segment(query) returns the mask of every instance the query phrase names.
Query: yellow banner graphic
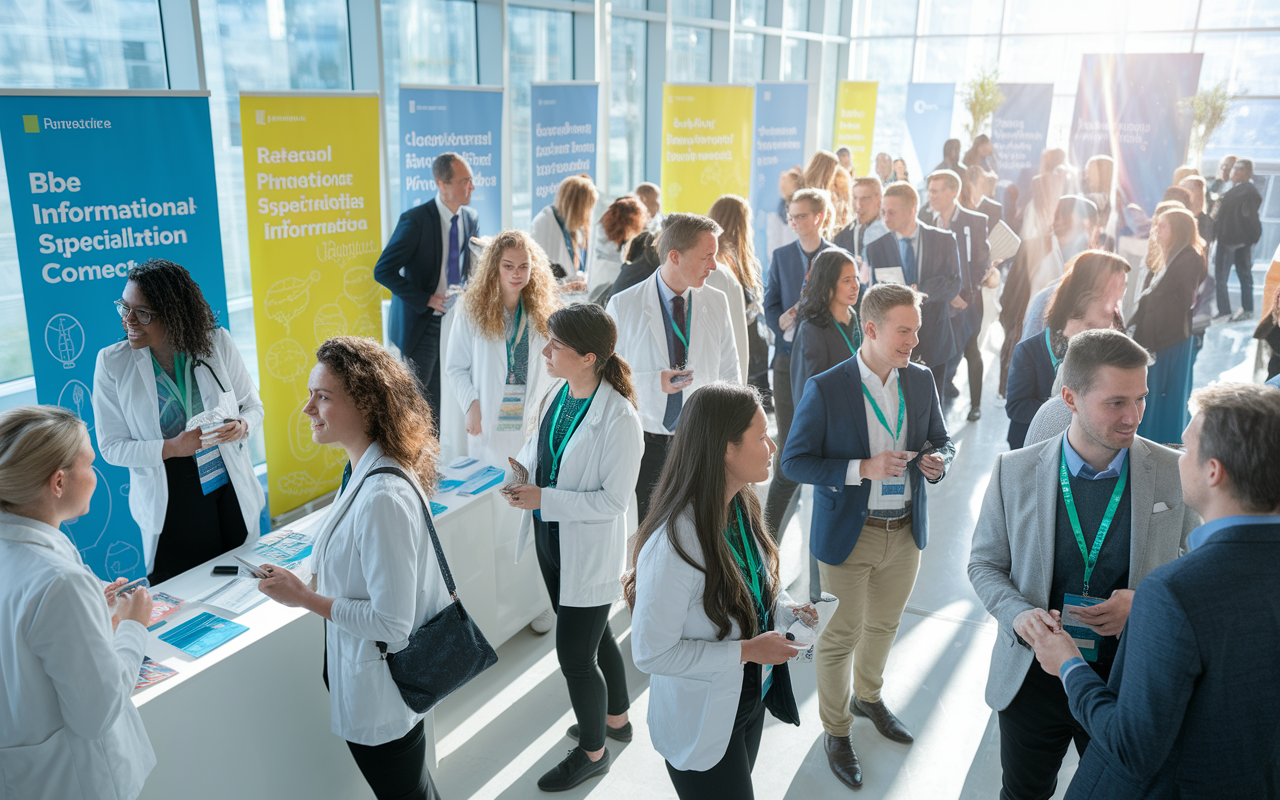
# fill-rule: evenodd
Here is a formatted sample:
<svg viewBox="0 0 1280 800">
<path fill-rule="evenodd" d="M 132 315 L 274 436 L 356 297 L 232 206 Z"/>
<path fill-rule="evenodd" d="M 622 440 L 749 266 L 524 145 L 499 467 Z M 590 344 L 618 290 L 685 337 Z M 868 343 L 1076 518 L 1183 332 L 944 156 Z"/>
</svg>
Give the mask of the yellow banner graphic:
<svg viewBox="0 0 1280 800">
<path fill-rule="evenodd" d="M 308 400 L 307 382 L 318 345 L 333 336 L 348 334 L 382 339 L 381 292 L 372 271 L 381 249 L 379 174 L 379 110 L 376 96 L 241 96 L 240 102 L 247 220 L 260 391 L 266 414 L 264 425 L 271 515 L 282 514 L 338 487 L 346 457 L 339 448 L 313 443 L 309 419 L 303 410 Z"/>
<path fill-rule="evenodd" d="M 754 86 L 664 84 L 661 179 L 663 213 L 682 212 L 706 214 L 714 202 L 726 193 L 750 197 Z"/>
<path fill-rule="evenodd" d="M 838 84 L 835 119 L 834 149 L 844 146 L 849 148 L 856 177 L 871 174 L 873 133 L 876 109 L 878 82 L 867 82 L 843 81 Z"/>
</svg>

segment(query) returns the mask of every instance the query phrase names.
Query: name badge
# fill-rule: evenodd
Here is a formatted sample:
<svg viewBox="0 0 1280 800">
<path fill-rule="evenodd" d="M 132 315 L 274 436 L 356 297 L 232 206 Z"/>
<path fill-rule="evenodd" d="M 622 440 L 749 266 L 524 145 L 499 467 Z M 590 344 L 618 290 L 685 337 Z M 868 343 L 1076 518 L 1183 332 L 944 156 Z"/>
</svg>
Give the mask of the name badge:
<svg viewBox="0 0 1280 800">
<path fill-rule="evenodd" d="M 525 385 L 515 384 L 508 384 L 504 386 L 496 430 L 500 432 L 522 431 L 523 423 L 523 412 L 526 390 Z"/>
<path fill-rule="evenodd" d="M 228 483 L 228 476 L 226 468 L 217 446 L 196 451 L 195 458 L 198 470 L 202 493 L 207 495 Z"/>
<path fill-rule="evenodd" d="M 902 477 L 892 478 L 881 481 L 881 497 L 887 497 L 897 496 L 900 497 L 905 496 L 906 482 L 905 476 Z"/>
<path fill-rule="evenodd" d="M 1095 598 L 1072 594 L 1065 594 L 1062 615 L 1063 628 L 1072 638 L 1086 661 L 1093 662 L 1097 661 L 1103 636 L 1082 623 L 1077 615 L 1080 610 L 1095 606 L 1105 601 L 1101 598 Z"/>
</svg>

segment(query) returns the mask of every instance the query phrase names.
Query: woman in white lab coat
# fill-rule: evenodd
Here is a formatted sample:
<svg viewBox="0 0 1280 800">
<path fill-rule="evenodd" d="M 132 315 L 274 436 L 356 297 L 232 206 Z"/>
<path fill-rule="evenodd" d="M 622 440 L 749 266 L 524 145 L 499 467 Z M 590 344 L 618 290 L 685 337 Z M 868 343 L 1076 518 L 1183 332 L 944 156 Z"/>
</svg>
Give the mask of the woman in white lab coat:
<svg viewBox="0 0 1280 800">
<path fill-rule="evenodd" d="M 501 468 L 520 450 L 530 418 L 530 406 L 545 388 L 547 378 L 541 352 L 548 338 L 547 319 L 560 305 L 545 253 L 525 232 L 510 229 L 497 235 L 487 248 L 462 301 L 461 314 L 452 329 L 445 358 L 445 377 L 464 413 L 468 455 Z"/>
<path fill-rule="evenodd" d="M 709 209 L 708 216 L 721 226 L 722 231 L 718 238 L 717 269 L 707 276 L 707 284 L 723 291 L 729 302 L 729 313 L 738 353 L 742 383 L 750 383 L 750 362 L 754 355 L 762 373 L 767 369 L 767 345 L 759 333 L 757 321 L 762 309 L 763 287 L 752 240 L 754 235 L 751 208 L 746 198 L 730 194 L 720 197 Z M 753 385 L 764 384 L 767 389 L 767 376 Z"/>
<path fill-rule="evenodd" d="M 87 512 L 95 488 L 94 453 L 85 425 L 71 412 L 58 406 L 22 406 L 0 413 L 0 609 L 0 652 L 4 653 L 0 679 L 0 796 L 26 800 L 128 800 L 137 796 L 157 761 L 137 710 L 130 699 L 141 668 L 152 601 L 145 587 L 114 599 L 125 578 L 105 586 L 85 566 L 76 547 L 58 526 Z M 114 602 L 117 626 L 113 633 L 109 602 Z"/>
<path fill-rule="evenodd" d="M 538 405 L 538 430 L 530 435 L 518 458 L 533 481 L 504 491 L 511 506 L 523 509 L 517 555 L 522 555 L 532 537 L 545 584 L 557 613 L 556 650 L 578 723 L 568 733 L 580 742 L 567 758 L 540 779 L 539 789 L 561 792 L 608 771 L 610 760 L 604 737 L 626 742 L 632 738 L 624 661 L 608 622 L 610 609 L 620 593 L 618 579 L 624 569 L 627 532 L 626 513 L 632 496 L 643 449 L 643 438 L 628 366 L 615 352 L 616 326 L 599 305 L 579 304 L 556 311 L 549 319 L 550 341 L 543 351 L 549 376 L 559 379 Z"/>
<path fill-rule="evenodd" d="M 249 535 L 257 536 L 264 495 L 253 468 L 247 438 L 262 422 L 264 411 L 255 387 L 229 332 L 218 324 L 199 287 L 184 267 L 156 258 L 132 269 L 117 306 L 127 338 L 98 352 L 92 400 L 99 449 L 106 463 L 130 468 L 129 508 L 141 531 L 146 567 L 153 586 L 243 544 Z M 200 429 L 187 430 L 189 420 L 208 411 L 220 424 L 203 439 Z"/>
<path fill-rule="evenodd" d="M 594 241 L 588 261 L 587 273 L 588 293 L 593 302 L 598 302 L 598 298 L 612 286 L 626 260 L 626 252 L 633 238 L 644 231 L 649 221 L 649 214 L 643 203 L 634 195 L 623 195 L 612 202 L 597 223 L 593 236 Z"/>
<path fill-rule="evenodd" d="M 425 496 L 435 488 L 439 451 L 429 408 L 408 368 L 372 339 L 343 336 L 322 343 L 308 382 L 309 400 L 303 411 L 310 417 L 313 441 L 344 449 L 349 459 L 341 487 L 317 533 L 312 556 L 313 583 L 309 586 L 286 569 L 262 565 L 269 576 L 258 583 L 262 593 L 286 605 L 302 607 L 326 619 L 324 678 L 329 691 L 333 733 L 343 738 L 378 800 L 425 800 L 438 796 L 425 764 L 426 738 L 424 715 L 413 711 L 402 699 L 379 644 L 391 655 L 407 647 L 409 635 L 450 604 L 450 599 L 426 525 Z M 397 467 L 405 475 L 380 474 L 365 478 L 377 467 Z"/>
<path fill-rule="evenodd" d="M 530 232 L 533 238 L 546 254 L 555 278 L 576 281 L 585 277 L 592 214 L 598 198 L 598 191 L 587 175 L 571 175 L 561 181 L 554 201 L 543 208 L 531 221 Z"/>
<path fill-rule="evenodd" d="M 797 615 L 816 623 L 813 606 L 794 606 L 778 582 L 778 550 L 765 530 L 754 484 L 767 480 L 774 446 L 767 433 L 767 421 L 755 388 L 719 382 L 699 389 L 686 401 L 650 510 L 637 533 L 635 570 L 623 579 L 632 607 L 632 647 L 635 665 L 651 675 L 648 720 L 653 747 L 666 759 L 668 771 L 681 800 L 712 797 L 753 798 L 751 775 L 760 743 L 766 708 L 783 722 L 800 724 L 786 663 L 799 652 L 776 628 L 775 617 Z"/>
</svg>

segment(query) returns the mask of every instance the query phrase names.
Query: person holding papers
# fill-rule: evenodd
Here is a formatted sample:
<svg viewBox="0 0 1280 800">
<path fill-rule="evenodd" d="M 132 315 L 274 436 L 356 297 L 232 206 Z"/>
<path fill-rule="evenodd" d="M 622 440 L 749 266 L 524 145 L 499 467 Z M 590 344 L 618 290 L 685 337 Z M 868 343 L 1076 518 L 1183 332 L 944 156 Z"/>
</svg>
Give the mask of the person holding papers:
<svg viewBox="0 0 1280 800">
<path fill-rule="evenodd" d="M 96 484 L 93 449 L 84 422 L 60 406 L 21 406 L 0 413 L 0 609 L 0 654 L 0 796 L 24 800 L 130 800 L 137 797 L 157 760 L 131 696 L 139 676 L 153 603 L 146 587 L 118 596 L 127 581 L 121 578 L 105 587 L 83 563 L 78 549 L 58 526 L 87 513 Z"/>
<path fill-rule="evenodd" d="M 633 729 L 626 716 L 629 704 L 624 661 L 607 619 L 619 592 L 618 578 L 624 568 L 627 527 L 626 516 L 643 452 L 643 437 L 628 365 L 616 354 L 616 328 L 611 318 L 596 304 L 578 304 L 557 311 L 549 318 L 550 340 L 542 352 L 548 374 L 556 380 L 537 407 L 538 432 L 529 437 L 518 458 L 531 480 L 503 489 L 509 505 L 523 510 L 516 558 L 521 557 L 532 538 L 542 574 L 558 617 L 556 650 L 578 723 L 568 731 L 579 743 L 562 762 L 538 781 L 539 789 L 561 792 L 609 771 L 610 759 L 605 737 L 629 743 Z"/>
<path fill-rule="evenodd" d="M 303 410 L 310 419 L 314 442 L 344 449 L 349 459 L 340 488 L 316 534 L 311 559 L 312 582 L 307 584 L 285 568 L 265 564 L 260 568 L 269 576 L 259 581 L 260 592 L 285 605 L 304 608 L 326 619 L 323 678 L 329 691 L 333 733 L 343 738 L 378 800 L 434 800 L 438 795 L 425 765 L 426 745 L 423 718 L 406 704 L 390 672 L 387 657 L 406 648 L 410 635 L 452 602 L 427 527 L 424 504 L 437 481 L 439 451 L 429 406 L 419 383 L 404 364 L 372 339 L 345 336 L 332 338 L 321 345 L 308 381 L 309 399 Z M 387 467 L 396 473 L 369 474 Z"/>
<path fill-rule="evenodd" d="M 120 299 L 115 302 L 126 337 L 98 352 L 92 400 L 98 446 L 105 462 L 130 469 L 128 506 L 142 534 L 143 556 L 153 586 L 238 546 L 259 533 L 259 516 L 266 500 L 254 470 L 247 439 L 263 420 L 264 410 L 252 380 L 228 330 L 220 327 L 200 288 L 185 268 L 168 260 L 152 259 L 131 270 Z M 208 424 L 194 424 L 212 418 Z"/>
</svg>

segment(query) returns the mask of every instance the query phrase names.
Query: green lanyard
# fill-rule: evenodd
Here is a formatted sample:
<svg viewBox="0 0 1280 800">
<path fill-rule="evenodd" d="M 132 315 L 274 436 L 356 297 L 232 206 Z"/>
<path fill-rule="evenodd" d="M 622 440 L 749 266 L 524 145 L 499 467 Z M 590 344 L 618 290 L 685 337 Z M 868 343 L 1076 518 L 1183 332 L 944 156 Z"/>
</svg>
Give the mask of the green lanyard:
<svg viewBox="0 0 1280 800">
<path fill-rule="evenodd" d="M 1091 551 L 1087 548 L 1080 524 L 1070 484 L 1064 444 L 1060 460 L 1060 483 L 1071 526 L 1081 553 L 1085 563 L 1083 589 L 1084 596 L 1089 597 L 1090 578 L 1097 562 L 1102 547 L 1125 489 L 1129 464 L 1126 458 L 1119 477 L 1100 525 Z"/>
<path fill-rule="evenodd" d="M 747 534 L 740 507 L 735 500 L 734 505 L 742 548 L 746 558 L 745 562 L 733 544 L 731 530 L 727 529 L 724 533 L 727 542 L 735 560 L 742 571 L 750 573 L 750 589 L 756 604 L 764 626 L 767 626 L 768 610 L 764 608 L 763 598 L 759 575 L 760 563 L 755 553 L 755 549 Z"/>
<path fill-rule="evenodd" d="M 893 438 L 895 448 L 901 433 L 905 411 L 905 402 L 901 382 L 901 377 L 899 376 L 897 388 L 899 399 L 899 406 L 896 432 L 890 428 L 885 417 L 878 404 L 867 388 L 866 384 L 862 383 L 862 390 L 865 397 L 871 404 L 874 412 L 880 423 Z"/>
<path fill-rule="evenodd" d="M 518 303 L 515 315 L 512 338 L 506 340 L 507 349 L 508 371 L 509 375 L 514 374 L 514 357 L 515 351 L 524 332 L 522 328 L 523 322 L 523 303 L 522 300 Z"/>
<path fill-rule="evenodd" d="M 549 444 L 552 456 L 552 461 L 549 479 L 551 485 L 555 484 L 558 473 L 558 469 L 563 452 L 598 390 L 599 386 L 577 412 L 557 447 L 555 440 L 555 430 L 565 401 L 569 393 L 569 387 L 567 381 L 560 394 L 552 421 L 551 435 Z"/>
<path fill-rule="evenodd" d="M 844 331 L 843 326 L 833 315 L 833 322 L 836 328 L 840 333 L 850 351 L 851 355 L 856 355 L 856 348 L 848 336 Z"/>
<path fill-rule="evenodd" d="M 1051 362 L 1055 375 L 1061 362 L 1061 360 L 1054 355 L 1053 347 L 1051 339 L 1050 330 L 1046 327 L 1045 334 L 1045 340 Z"/>
</svg>

